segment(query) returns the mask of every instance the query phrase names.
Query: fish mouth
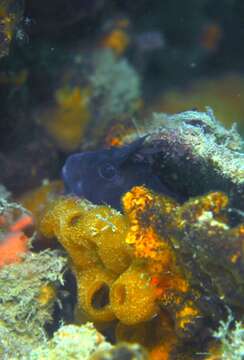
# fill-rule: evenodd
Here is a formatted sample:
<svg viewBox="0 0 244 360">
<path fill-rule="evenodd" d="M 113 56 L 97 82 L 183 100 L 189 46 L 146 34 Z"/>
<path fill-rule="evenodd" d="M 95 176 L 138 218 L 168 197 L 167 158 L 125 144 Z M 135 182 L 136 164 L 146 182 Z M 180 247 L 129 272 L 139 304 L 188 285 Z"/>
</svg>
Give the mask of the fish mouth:
<svg viewBox="0 0 244 360">
<path fill-rule="evenodd" d="M 73 194 L 78 196 L 82 196 L 83 194 L 83 190 L 82 173 L 81 168 L 82 170 L 82 165 L 81 158 L 83 157 L 82 154 L 76 154 L 69 156 L 62 168 L 62 178 L 64 183 L 65 189 L 65 193 L 68 194 Z"/>
</svg>

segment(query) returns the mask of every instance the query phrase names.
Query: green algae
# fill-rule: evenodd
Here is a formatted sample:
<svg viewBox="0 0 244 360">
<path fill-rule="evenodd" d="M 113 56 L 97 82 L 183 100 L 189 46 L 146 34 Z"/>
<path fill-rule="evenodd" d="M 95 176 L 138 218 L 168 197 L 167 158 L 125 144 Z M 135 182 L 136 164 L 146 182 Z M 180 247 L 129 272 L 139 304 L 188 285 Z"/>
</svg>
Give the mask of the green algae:
<svg viewBox="0 0 244 360">
<path fill-rule="evenodd" d="M 52 313 L 54 300 L 43 304 L 38 300 L 42 287 L 46 285 L 55 285 L 63 282 L 63 272 L 67 261 L 55 251 L 46 250 L 37 254 L 30 252 L 24 256 L 23 262 L 4 266 L 0 271 L 0 355 L 2 359 L 24 359 L 33 346 L 35 346 L 45 339 L 45 324 L 52 321 Z"/>
</svg>

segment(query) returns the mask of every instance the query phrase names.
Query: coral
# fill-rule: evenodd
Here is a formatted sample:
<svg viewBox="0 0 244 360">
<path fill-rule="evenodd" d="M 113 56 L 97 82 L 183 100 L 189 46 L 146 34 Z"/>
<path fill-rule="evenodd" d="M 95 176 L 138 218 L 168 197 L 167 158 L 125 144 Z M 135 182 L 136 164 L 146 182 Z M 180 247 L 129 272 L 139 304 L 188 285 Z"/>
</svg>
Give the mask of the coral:
<svg viewBox="0 0 244 360">
<path fill-rule="evenodd" d="M 102 43 L 101 42 L 102 47 L 111 49 L 118 55 L 122 55 L 125 51 L 127 48 L 129 44 L 129 37 L 127 33 L 122 29 L 118 29 L 120 28 L 116 29 L 115 29 L 108 34 L 103 38 Z"/>
<path fill-rule="evenodd" d="M 1 268 L 5 265 L 15 263 L 22 261 L 21 256 L 22 255 L 28 251 L 28 247 L 29 239 L 24 233 L 20 232 L 16 232 L 14 233 L 5 235 L 3 239 L 1 239 L 0 248 L 0 254 L 1 252 L 0 261 L 0 268 Z M 3 237 L 1 234 L 1 238 Z"/>
<path fill-rule="evenodd" d="M 21 216 L 15 223 L 11 225 L 9 230 L 12 232 L 17 232 L 25 229 L 33 225 L 33 217 L 31 215 L 27 214 Z"/>
<path fill-rule="evenodd" d="M 228 215 L 229 197 L 221 192 L 213 192 L 199 197 L 191 198 L 182 204 L 165 195 L 157 194 L 143 186 L 135 186 L 121 198 L 124 215 L 107 206 L 96 206 L 83 199 L 72 197 L 61 197 L 51 203 L 45 211 L 40 222 L 40 231 L 47 237 L 56 237 L 69 254 L 72 268 L 76 277 L 78 292 L 78 313 L 83 311 L 92 320 L 98 323 L 110 322 L 114 319 L 119 319 L 118 339 L 127 341 L 126 331 L 133 334 L 131 338 L 145 344 L 155 358 L 165 359 L 178 343 L 194 337 L 207 324 L 207 328 L 216 325 L 223 315 L 225 306 L 243 308 L 243 270 L 242 253 L 244 239 L 243 224 L 232 226 Z M 146 339 L 155 318 L 158 322 L 159 333 L 165 333 L 165 341 L 160 337 L 150 343 Z M 216 259 L 216 253 L 221 255 Z"/>
<path fill-rule="evenodd" d="M 218 347 L 217 354 L 214 354 L 212 359 L 214 360 L 214 355 L 216 360 L 220 358 L 222 360 L 239 360 L 243 359 L 244 353 L 244 332 L 243 323 L 236 321 L 230 312 L 226 321 L 221 321 L 217 330 L 212 335 L 220 342 L 220 346 Z M 211 354 L 208 359 L 211 360 Z"/>
<path fill-rule="evenodd" d="M 126 239 L 134 246 L 135 254 L 154 261 L 154 264 L 161 263 L 161 268 L 157 266 L 159 275 L 155 278 L 157 287 L 166 286 L 163 290 L 167 290 L 167 283 L 170 284 L 169 289 L 185 292 L 189 292 L 189 287 L 195 283 L 197 277 L 199 282 L 205 278 L 203 292 L 207 291 L 215 294 L 227 304 L 231 306 L 235 305 L 242 306 L 243 298 L 243 284 L 242 277 L 243 269 L 242 252 L 244 237 L 243 223 L 232 228 L 228 219 L 228 197 L 222 192 L 213 192 L 201 197 L 190 199 L 182 205 L 176 205 L 163 196 L 154 194 L 144 188 L 134 187 L 130 192 L 124 195 L 123 201 L 125 209 L 129 201 L 129 209 L 132 209 L 132 216 L 135 220 L 132 226 L 132 234 L 128 232 Z M 178 326 L 183 329 L 189 318 L 199 316 L 199 311 L 191 300 L 184 303 L 183 307 L 176 312 L 176 319 L 181 319 Z M 143 226 L 148 231 L 151 225 L 157 230 L 160 241 L 154 236 L 150 242 L 143 241 Z M 171 275 L 167 275 L 164 279 L 160 279 L 163 270 L 168 270 Z M 158 296 L 162 305 L 166 299 L 163 292 Z M 160 247 L 164 248 L 165 241 L 169 251 L 163 251 L 160 256 Z M 150 207 L 145 205 L 145 200 L 153 203 Z M 178 279 L 171 280 L 172 273 L 175 277 L 178 273 Z M 156 271 L 150 262 L 150 271 Z M 216 253 L 220 255 L 216 260 Z M 210 278 L 211 282 L 207 280 L 206 276 Z M 176 257 L 170 256 L 173 252 Z M 197 274 L 193 271 L 197 268 Z"/>
<path fill-rule="evenodd" d="M 39 295 L 37 296 L 37 300 L 41 307 L 42 306 L 47 306 L 51 304 L 54 300 L 56 296 L 56 292 L 54 287 L 52 285 L 48 284 L 47 285 L 43 285 L 41 286 Z"/>
<path fill-rule="evenodd" d="M 66 261 L 56 252 L 47 250 L 38 254 L 29 252 L 25 255 L 23 261 L 19 263 L 4 266 L 0 271 L 0 332 L 1 336 L 0 347 L 1 358 L 21 359 L 26 358 L 33 346 L 37 346 L 45 337 L 45 332 L 44 325 L 52 320 L 52 311 L 55 298 L 55 288 L 62 280 L 62 275 Z"/>
<path fill-rule="evenodd" d="M 63 197 L 51 203 L 44 213 L 40 223 L 40 230 L 44 236 L 51 237 L 56 236 L 67 251 L 71 259 L 71 265 L 76 277 L 78 290 L 78 305 L 79 311 L 84 311 L 89 318 L 97 322 L 108 322 L 117 318 L 124 324 L 132 326 L 148 321 L 161 312 L 159 305 L 168 309 L 175 320 L 178 333 L 187 333 L 189 325 L 199 316 L 199 312 L 193 303 L 184 301 L 185 294 L 190 294 L 189 285 L 176 264 L 175 256 L 167 244 L 160 245 L 159 235 L 156 236 L 157 245 L 153 251 L 148 242 L 149 251 L 148 253 L 146 241 L 136 244 L 142 247 L 141 253 L 137 251 L 131 241 L 127 241 L 135 231 L 135 225 L 129 215 L 125 216 L 109 207 L 103 206 L 96 206 L 86 201 L 75 198 Z M 145 193 L 153 201 L 155 196 L 143 187 L 135 188 L 132 192 L 125 195 L 125 213 L 130 211 L 129 203 L 133 204 L 132 195 Z M 140 215 L 146 214 L 147 208 L 143 208 L 143 195 L 141 199 L 137 199 L 133 202 L 142 210 Z M 174 201 L 167 198 L 163 205 L 168 212 Z M 141 235 L 146 228 L 141 221 L 136 227 Z M 159 251 L 159 256 L 152 256 Z M 166 348 L 163 343 L 160 348 Z M 145 237 L 149 235 L 146 231 Z"/>
<path fill-rule="evenodd" d="M 132 190 L 124 195 L 122 199 L 124 210 L 128 217 L 131 225 L 130 230 L 127 235 L 125 240 L 127 244 L 135 245 L 135 256 L 150 259 L 162 266 L 159 271 L 168 266 L 173 260 L 171 251 L 166 243 L 163 242 L 159 237 L 154 228 L 149 224 L 153 224 L 154 219 L 153 218 L 154 214 L 153 213 L 149 223 L 143 224 L 142 221 L 143 213 L 148 212 L 152 206 L 159 206 L 163 205 L 165 212 L 169 214 L 176 207 L 176 203 L 172 199 L 165 197 L 164 199 L 164 203 L 160 202 L 161 199 L 152 195 L 146 188 L 137 186 L 132 189 Z"/>
<path fill-rule="evenodd" d="M 140 80 L 134 68 L 130 65 L 126 59 L 120 59 L 109 49 L 99 49 L 95 51 L 88 51 L 84 54 L 77 51 L 69 62 L 69 66 L 64 66 L 63 74 L 53 87 L 52 97 L 47 106 L 40 109 L 35 116 L 37 123 L 43 126 L 59 148 L 67 152 L 80 148 L 83 139 L 89 144 L 98 143 L 102 139 L 105 132 L 111 122 L 118 119 L 124 120 L 136 113 L 141 106 L 141 101 Z"/>
<path fill-rule="evenodd" d="M 75 149 L 79 146 L 86 127 L 90 118 L 89 103 L 89 99 L 91 91 L 89 87 L 82 89 L 79 86 L 71 87 L 66 86 L 57 90 L 55 94 L 55 103 L 54 108 L 47 109 L 46 113 L 42 114 L 41 120 L 46 127 L 48 132 L 55 140 L 60 148 L 67 151 L 71 151 Z"/>
<path fill-rule="evenodd" d="M 100 333 L 96 331 L 94 327 L 90 322 L 82 326 L 70 325 L 65 325 L 61 326 L 57 332 L 55 332 L 53 338 L 50 340 L 45 342 L 31 352 L 28 357 L 28 360 L 56 360 L 60 359 L 69 360 L 86 360 L 90 359 L 91 355 L 97 351 L 105 351 L 111 348 L 111 346 L 104 338 Z"/>
<path fill-rule="evenodd" d="M 218 192 L 213 192 L 201 197 L 191 199 L 180 207 L 175 210 L 174 217 L 172 223 L 172 232 L 174 233 L 173 244 L 178 250 L 179 253 L 185 254 L 190 253 L 194 259 L 189 267 L 191 272 L 195 263 L 200 271 L 205 279 L 205 291 L 209 287 L 208 292 L 217 294 L 220 299 L 224 299 L 225 304 L 234 305 L 243 306 L 243 275 L 244 266 L 242 258 L 243 254 L 244 230 L 244 225 L 242 224 L 232 227 L 226 217 L 228 206 L 228 198 L 224 193 Z M 210 278 L 210 282 L 206 281 L 206 276 Z M 200 272 L 197 277 L 201 278 Z"/>
<path fill-rule="evenodd" d="M 65 360 L 73 360 L 77 359 L 88 360 L 107 360 L 111 359 L 122 360 L 127 359 L 144 360 L 148 360 L 148 355 L 145 349 L 141 346 L 137 344 L 120 343 L 117 345 L 113 346 L 105 340 L 102 334 L 97 331 L 92 323 L 87 323 L 81 326 L 73 325 L 62 325 L 49 341 L 45 341 L 31 351 L 26 358 L 29 360 L 57 360 L 61 358 Z"/>
<path fill-rule="evenodd" d="M 93 95 L 94 98 L 98 98 L 102 97 L 100 112 L 101 112 L 101 117 L 105 119 L 107 117 L 111 118 L 118 117 L 122 114 L 127 113 L 133 113 L 133 110 L 136 110 L 138 105 L 138 101 L 140 97 L 140 81 L 137 74 L 131 65 L 124 59 L 117 61 L 112 52 L 108 50 L 103 50 L 94 55 L 94 73 L 90 77 L 91 85 L 94 90 Z"/>
<path fill-rule="evenodd" d="M 101 33 L 101 38 L 99 44 L 102 48 L 108 49 L 112 49 L 117 56 L 121 56 L 125 53 L 129 46 L 131 41 L 130 34 L 130 30 L 131 24 L 129 18 L 125 16 L 115 16 L 114 18 L 110 18 L 108 21 L 103 24 L 103 30 Z"/>
<path fill-rule="evenodd" d="M 22 255 L 28 251 L 31 240 L 25 233 L 27 229 L 33 226 L 33 218 L 27 211 L 24 207 L 17 203 L 11 203 L 10 194 L 3 187 L 2 194 L 0 201 L 0 268 L 8 264 L 20 262 L 22 261 Z"/>
<path fill-rule="evenodd" d="M 112 272 L 116 273 L 120 273 L 126 269 L 130 263 L 129 254 L 129 248 L 124 245 L 124 238 L 128 225 L 122 214 L 115 210 L 106 206 L 95 206 L 87 201 L 75 198 L 63 197 L 52 203 L 45 213 L 41 220 L 40 229 L 45 236 L 56 236 L 70 255 L 75 268 L 79 270 L 90 269 L 90 266 L 99 263 L 98 258 L 102 263 L 102 265 Z M 114 257 L 110 257 L 112 252 L 114 252 Z"/>
<path fill-rule="evenodd" d="M 127 228 L 127 223 L 122 214 L 108 207 L 104 206 L 97 207 L 85 201 L 74 198 L 62 198 L 51 204 L 43 217 L 40 224 L 40 230 L 46 236 L 51 237 L 55 235 L 70 255 L 72 262 L 72 266 L 76 275 L 77 280 L 79 305 L 86 310 L 91 319 L 98 321 L 108 321 L 113 319 L 114 315 L 106 298 L 106 294 L 109 290 L 115 278 L 123 271 L 127 268 L 130 262 L 130 255 L 128 247 L 124 243 L 124 239 Z M 115 254 L 111 258 L 111 252 Z"/>
<path fill-rule="evenodd" d="M 1 195 L 0 200 L 0 214 L 11 218 L 12 221 L 13 209 L 15 212 L 16 210 L 18 214 L 28 214 L 28 212 L 21 204 L 16 202 L 10 201 L 9 196 L 10 193 L 9 192 L 4 190 L 3 195 Z M 5 187 L 4 188 L 5 190 Z"/>
<path fill-rule="evenodd" d="M 110 289 L 115 279 L 115 275 L 102 267 L 93 265 L 93 267 L 77 273 L 78 301 L 79 307 L 81 311 L 85 311 L 89 318 L 97 322 L 106 322 L 114 320 L 115 316 L 113 310 L 111 306 L 109 297 Z"/>
<path fill-rule="evenodd" d="M 60 195 L 63 191 L 63 183 L 58 180 L 54 181 L 46 181 L 39 187 L 33 190 L 26 192 L 18 199 L 19 203 L 23 205 L 34 217 L 35 221 L 38 222 L 42 212 L 47 205 L 47 203 L 51 201 Z"/>
<path fill-rule="evenodd" d="M 118 319 L 124 324 L 131 325 L 140 323 L 149 320 L 160 311 L 156 302 L 156 293 L 153 284 L 151 283 L 149 274 L 145 270 L 145 266 L 137 266 L 133 264 L 112 283 L 110 293 L 110 297 L 111 309 Z"/>
<path fill-rule="evenodd" d="M 130 228 L 126 236 L 125 242 L 132 246 L 135 257 L 147 260 L 146 270 L 149 276 L 149 281 L 154 290 L 150 290 L 151 298 L 153 293 L 158 302 L 167 309 L 173 309 L 175 320 L 175 324 L 178 334 L 183 334 L 188 332 L 188 327 L 193 325 L 194 319 L 198 317 L 200 313 L 193 301 L 189 302 L 185 301 L 186 294 L 191 293 L 190 285 L 184 275 L 184 271 L 177 261 L 176 254 L 173 248 L 169 234 L 173 234 L 172 230 L 165 227 L 171 225 L 171 217 L 178 205 L 175 201 L 166 196 L 157 195 L 142 186 L 132 188 L 131 191 L 125 194 L 122 199 L 124 210 L 130 221 Z M 159 233 L 158 227 L 161 227 L 160 220 L 161 215 L 163 217 L 164 227 L 163 235 Z"/>
<path fill-rule="evenodd" d="M 184 84 L 196 78 L 224 72 L 226 68 L 237 70 L 243 63 L 244 51 L 239 42 L 238 31 L 242 31 L 243 6 L 241 1 L 218 1 L 216 7 L 209 0 L 169 1 L 46 0 L 0 0 L 0 91 L 1 95 L 0 124 L 1 143 L 0 164 L 0 179 L 22 204 L 14 203 L 0 186 L 0 359 L 26 359 L 31 355 L 46 358 L 84 357 L 83 353 L 89 340 L 84 339 L 84 328 L 73 326 L 60 329 L 53 340 L 47 341 L 60 317 L 69 322 L 91 320 L 113 341 L 137 342 L 146 347 L 152 360 L 202 358 L 211 344 L 218 354 L 218 345 L 226 358 L 242 350 L 242 323 L 244 288 L 243 273 L 244 230 L 243 226 L 244 200 L 243 143 L 234 126 L 228 131 L 220 125 L 219 120 L 229 124 L 235 119 L 241 127 L 242 111 L 241 97 L 243 77 L 239 74 L 193 83 L 189 92 Z M 121 149 L 109 149 L 122 154 L 128 143 L 132 145 L 142 136 L 141 146 L 123 163 L 113 162 L 102 168 L 87 159 L 71 177 L 79 186 L 81 199 L 75 198 L 72 186 L 68 196 L 68 187 L 45 180 L 59 177 L 61 164 L 69 153 L 74 151 L 93 152 L 93 159 L 103 159 L 102 143 L 108 147 L 122 145 Z M 142 86 L 145 101 L 152 101 L 159 87 L 167 92 L 167 85 L 183 84 L 184 93 L 165 94 L 158 111 L 177 111 L 176 115 L 157 114 L 141 123 L 137 118 L 142 107 Z M 121 344 L 114 350 L 92 355 L 96 358 L 141 358 L 140 347 Z M 120 178 L 121 191 L 108 185 L 106 196 L 102 197 L 104 190 L 90 174 L 108 177 L 117 171 L 124 176 L 124 170 L 133 180 L 126 188 L 127 178 Z M 38 252 L 43 245 L 40 240 L 46 237 L 60 252 L 31 253 L 29 247 L 30 237 L 36 229 L 33 251 Z M 66 254 L 70 266 L 64 290 L 59 288 L 65 261 L 59 254 Z M 233 314 L 233 324 L 226 323 L 226 330 L 221 326 L 213 336 L 213 331 L 225 317 L 229 306 Z M 201 106 L 201 102 L 216 108 L 217 120 L 211 110 L 177 112 Z M 91 330 L 94 347 L 103 339 Z M 107 205 L 109 196 L 115 200 L 117 211 Z M 125 17 L 113 27 L 116 12 Z M 23 195 L 23 191 L 34 189 L 42 183 L 42 187 Z M 152 180 L 151 184 L 145 181 L 144 173 Z M 11 44 L 16 45 L 7 57 Z M 235 339 L 229 338 L 236 330 Z M 84 192 L 85 181 L 89 186 Z"/>
<path fill-rule="evenodd" d="M 51 204 L 40 222 L 40 230 L 46 236 L 51 237 L 55 235 L 70 255 L 77 281 L 79 306 L 95 321 L 110 321 L 116 316 L 126 323 L 137 323 L 151 318 L 156 312 L 155 297 L 151 292 L 152 287 L 149 279 L 140 278 L 144 268 L 130 267 L 132 252 L 125 239 L 128 228 L 128 223 L 122 214 L 106 206 L 94 206 L 86 201 L 73 198 L 62 198 Z M 123 291 L 126 291 L 127 300 L 123 299 Z M 145 287 L 148 282 L 148 289 Z"/>
</svg>

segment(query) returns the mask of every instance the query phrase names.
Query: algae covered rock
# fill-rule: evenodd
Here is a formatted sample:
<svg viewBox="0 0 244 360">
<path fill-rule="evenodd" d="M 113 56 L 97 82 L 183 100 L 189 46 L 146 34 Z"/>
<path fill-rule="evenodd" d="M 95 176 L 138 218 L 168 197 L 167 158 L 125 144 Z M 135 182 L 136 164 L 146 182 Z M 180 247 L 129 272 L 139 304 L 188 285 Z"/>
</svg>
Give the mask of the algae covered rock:
<svg viewBox="0 0 244 360">
<path fill-rule="evenodd" d="M 108 342 L 107 342 L 102 334 L 97 331 L 92 323 L 88 323 L 80 326 L 76 325 L 62 325 L 57 332 L 56 332 L 51 340 L 43 342 L 43 344 L 32 351 L 27 358 L 30 360 L 57 360 L 61 359 L 66 360 L 126 360 L 124 359 L 133 360 L 148 360 L 148 355 L 145 349 L 141 346 L 137 344 L 120 343 L 113 346 Z"/>
<path fill-rule="evenodd" d="M 21 359 L 26 358 L 31 349 L 45 339 L 45 324 L 52 320 L 52 312 L 54 303 L 56 298 L 55 287 L 58 283 L 62 282 L 62 275 L 64 268 L 66 262 L 64 258 L 59 256 L 57 252 L 47 250 L 37 254 L 30 252 L 26 254 L 23 262 L 4 266 L 0 272 L 0 346 L 0 355 L 2 359 Z"/>
<path fill-rule="evenodd" d="M 212 190 L 224 191 L 229 195 L 231 203 L 235 208 L 244 210 L 244 169 L 243 142 L 234 126 L 229 130 L 225 129 L 215 117 L 211 109 L 207 109 L 207 112 L 187 111 L 179 114 L 169 115 L 161 113 L 153 115 L 152 119 L 148 121 L 143 132 L 147 137 L 144 148 L 138 154 L 152 164 L 154 171 L 159 177 L 162 183 L 166 184 L 174 193 L 178 193 L 183 199 L 192 196 L 201 195 Z"/>
<path fill-rule="evenodd" d="M 111 348 L 111 346 L 105 339 L 94 327 L 91 322 L 86 324 L 82 326 L 72 325 L 65 325 L 60 327 L 58 331 L 54 334 L 53 338 L 49 341 L 44 342 L 41 346 L 31 352 L 30 356 L 27 358 L 30 360 L 57 360 L 61 359 L 66 360 L 88 360 L 93 353 L 97 350 L 105 351 Z"/>
</svg>

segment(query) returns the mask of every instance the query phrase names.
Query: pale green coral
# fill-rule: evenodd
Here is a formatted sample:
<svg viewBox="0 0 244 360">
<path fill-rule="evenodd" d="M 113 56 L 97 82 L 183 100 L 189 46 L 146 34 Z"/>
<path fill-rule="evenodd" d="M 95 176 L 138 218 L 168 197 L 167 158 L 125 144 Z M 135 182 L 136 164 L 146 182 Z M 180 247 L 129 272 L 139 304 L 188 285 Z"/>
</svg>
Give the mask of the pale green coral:
<svg viewBox="0 0 244 360">
<path fill-rule="evenodd" d="M 44 342 L 41 346 L 31 352 L 28 360 L 88 360 L 93 353 L 97 350 L 101 350 L 101 351 L 110 349 L 111 345 L 107 342 L 101 334 L 97 332 L 92 323 L 88 323 L 82 326 L 72 325 L 64 325 L 55 333 L 53 338 L 49 341 Z"/>
<path fill-rule="evenodd" d="M 98 98 L 101 105 L 101 112 L 102 116 L 109 117 L 117 116 L 126 112 L 131 112 L 135 106 L 135 104 L 140 97 L 140 80 L 138 75 L 132 66 L 128 62 L 127 60 L 123 59 L 118 60 L 112 51 L 104 50 L 96 53 L 94 57 L 94 73 L 90 78 L 91 83 L 93 90 L 93 97 Z M 100 101 L 102 97 L 102 101 Z"/>
<path fill-rule="evenodd" d="M 39 301 L 42 288 L 47 285 L 54 285 L 62 282 L 62 274 L 67 261 L 55 251 L 47 250 L 37 254 L 30 252 L 26 254 L 23 262 L 4 266 L 0 271 L 0 355 L 1 359 L 25 359 L 27 355 L 33 346 L 37 346 L 45 337 L 44 325 L 48 322 L 52 320 L 52 311 L 54 301 L 43 302 Z"/>
<path fill-rule="evenodd" d="M 237 321 L 234 323 L 234 327 L 232 329 L 231 325 L 233 325 L 234 319 L 230 313 L 226 321 L 221 321 L 218 330 L 213 334 L 216 339 L 220 340 L 221 344 L 220 352 L 221 360 L 243 360 L 244 356 L 244 327 L 242 323 Z"/>
<path fill-rule="evenodd" d="M 3 193 L 5 194 L 1 197 L 0 198 L 0 214 L 2 214 L 4 213 L 12 210 L 15 209 L 20 211 L 20 213 L 28 213 L 30 212 L 26 209 L 20 204 L 15 202 L 11 202 L 9 199 L 8 193 Z"/>
</svg>

